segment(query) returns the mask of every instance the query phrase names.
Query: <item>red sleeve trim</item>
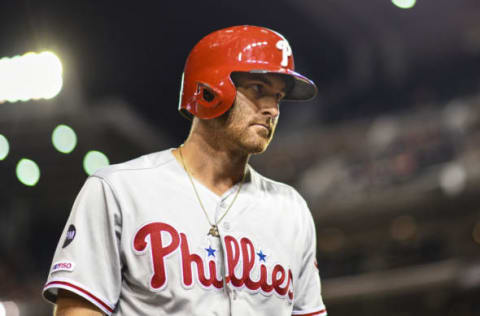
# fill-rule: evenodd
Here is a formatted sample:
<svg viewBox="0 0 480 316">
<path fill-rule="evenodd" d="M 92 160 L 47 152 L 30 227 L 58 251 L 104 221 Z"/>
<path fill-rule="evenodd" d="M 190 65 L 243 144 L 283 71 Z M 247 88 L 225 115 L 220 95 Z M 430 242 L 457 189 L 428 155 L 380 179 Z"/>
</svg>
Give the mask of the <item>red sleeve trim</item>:
<svg viewBox="0 0 480 316">
<path fill-rule="evenodd" d="M 49 287 L 53 285 L 61 285 L 73 288 L 74 289 L 81 292 L 105 308 L 105 309 L 111 313 L 113 312 L 113 309 L 108 305 L 100 299 L 94 295 L 78 286 L 75 285 L 68 282 L 60 281 L 52 281 L 45 285 L 45 288 Z"/>
<path fill-rule="evenodd" d="M 296 314 L 293 316 L 310 316 L 323 315 L 327 315 L 326 309 L 322 309 L 322 310 L 316 312 L 305 314 Z"/>
</svg>

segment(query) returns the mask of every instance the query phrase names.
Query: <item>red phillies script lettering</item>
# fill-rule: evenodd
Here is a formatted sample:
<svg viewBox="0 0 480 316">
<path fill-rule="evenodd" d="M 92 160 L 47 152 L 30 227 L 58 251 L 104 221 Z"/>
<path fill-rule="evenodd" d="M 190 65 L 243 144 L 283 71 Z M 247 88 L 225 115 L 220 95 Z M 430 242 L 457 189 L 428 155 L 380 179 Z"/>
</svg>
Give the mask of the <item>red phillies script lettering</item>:
<svg viewBox="0 0 480 316">
<path fill-rule="evenodd" d="M 166 284 L 167 277 L 165 265 L 165 258 L 178 248 L 180 240 L 177 231 L 170 225 L 159 222 L 148 224 L 141 228 L 136 234 L 134 240 L 134 249 L 139 252 L 144 252 L 149 244 L 153 263 L 153 270 L 154 272 L 150 284 L 153 289 L 162 289 Z M 168 233 L 171 238 L 171 243 L 166 246 L 163 245 L 162 238 L 162 232 Z M 147 237 L 149 237 L 149 242 L 147 242 Z"/>
<path fill-rule="evenodd" d="M 260 289 L 265 293 L 271 293 L 274 289 L 277 294 L 284 296 L 288 294 L 289 299 L 293 300 L 293 292 L 290 288 L 292 281 L 292 273 L 290 269 L 288 271 L 288 280 L 284 286 L 281 285 L 285 283 L 286 275 L 285 269 L 279 264 L 275 265 L 271 274 L 271 285 L 268 281 L 268 271 L 266 265 L 260 262 L 260 278 L 256 281 L 251 279 L 251 273 L 254 267 L 255 261 L 255 250 L 252 242 L 247 238 L 242 238 L 239 245 L 238 241 L 233 236 L 225 236 L 224 240 L 226 249 L 228 274 L 227 279 L 227 283 L 231 282 L 236 287 L 240 287 L 244 285 L 249 289 L 254 291 Z M 241 249 L 241 254 L 243 263 L 242 276 L 237 278 L 235 271 L 240 258 L 240 253 L 239 249 Z"/>
<path fill-rule="evenodd" d="M 180 268 L 182 272 L 182 282 L 186 288 L 193 286 L 194 280 L 194 270 L 198 271 L 195 279 L 204 287 L 213 287 L 219 289 L 223 288 L 223 279 L 217 276 L 217 264 L 215 260 L 202 259 L 203 256 L 190 252 L 187 236 L 183 233 L 179 233 L 174 227 L 165 223 L 158 222 L 145 225 L 134 235 L 133 246 L 137 254 L 144 254 L 149 247 L 151 257 L 153 273 L 150 282 L 151 289 L 162 290 L 167 284 L 167 272 L 165 259 L 177 251 L 181 257 Z M 241 288 L 243 286 L 253 291 L 260 291 L 266 294 L 275 293 L 293 300 L 292 273 L 290 269 L 286 271 L 279 263 L 272 268 L 268 268 L 264 263 L 257 260 L 256 253 L 253 243 L 246 237 L 241 238 L 239 243 L 235 236 L 224 236 L 227 264 L 227 270 L 226 283 L 230 283 L 235 287 Z M 166 244 L 163 236 L 169 236 L 170 242 Z M 254 279 L 251 275 L 256 269 L 258 277 Z M 196 265 L 196 269 L 192 269 L 192 265 Z"/>
<path fill-rule="evenodd" d="M 202 259 L 199 255 L 190 253 L 187 238 L 185 234 L 181 232 L 181 247 L 182 261 L 183 279 L 184 285 L 188 287 L 192 285 L 193 281 L 192 268 L 192 264 L 197 264 L 198 278 L 199 281 L 203 286 L 208 287 L 213 286 L 219 289 L 223 287 L 223 283 L 222 279 L 216 279 L 216 265 L 215 261 L 211 260 L 209 262 L 209 278 L 205 277 L 204 267 L 204 263 Z"/>
</svg>

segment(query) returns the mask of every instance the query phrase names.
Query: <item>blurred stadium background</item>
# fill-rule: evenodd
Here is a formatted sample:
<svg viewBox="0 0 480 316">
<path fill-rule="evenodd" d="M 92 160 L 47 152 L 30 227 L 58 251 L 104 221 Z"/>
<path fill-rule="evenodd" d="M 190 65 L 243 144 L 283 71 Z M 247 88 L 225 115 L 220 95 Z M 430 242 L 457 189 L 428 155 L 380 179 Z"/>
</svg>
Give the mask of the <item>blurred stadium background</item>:
<svg viewBox="0 0 480 316">
<path fill-rule="evenodd" d="M 189 125 L 176 111 L 181 71 L 186 57 L 195 42 L 213 30 L 236 24 L 262 25 L 281 31 L 289 40 L 295 53 L 297 69 L 313 78 L 321 89 L 318 99 L 304 104 L 284 104 L 277 135 L 268 152 L 251 160 L 255 168 L 270 177 L 297 187 L 308 200 L 317 225 L 319 266 L 323 284 L 323 295 L 330 315 L 425 315 L 480 316 L 480 2 L 476 0 L 394 0 L 323 0 L 139 2 L 53 1 L 2 1 L 0 7 L 0 77 L 0 316 L 51 315 L 51 307 L 39 297 L 57 243 L 74 199 L 89 172 L 102 165 L 124 161 L 149 152 L 176 146 L 187 136 Z"/>
</svg>

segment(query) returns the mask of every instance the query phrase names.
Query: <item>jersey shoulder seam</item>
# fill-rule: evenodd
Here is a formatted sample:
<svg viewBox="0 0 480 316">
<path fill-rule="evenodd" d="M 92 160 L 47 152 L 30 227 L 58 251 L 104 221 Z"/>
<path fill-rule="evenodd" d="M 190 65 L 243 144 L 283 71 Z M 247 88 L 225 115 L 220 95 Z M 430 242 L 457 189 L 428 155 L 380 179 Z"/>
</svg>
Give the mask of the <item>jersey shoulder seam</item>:
<svg viewBox="0 0 480 316">
<path fill-rule="evenodd" d="M 291 191 L 303 200 L 304 200 L 300 193 L 292 186 L 288 184 L 278 181 L 274 180 L 263 175 L 258 172 L 250 166 L 250 169 L 252 173 L 256 176 L 262 181 L 264 181 L 278 187 L 282 187 Z"/>
<path fill-rule="evenodd" d="M 108 179 L 99 175 L 95 174 L 94 174 L 89 177 L 96 178 L 97 178 L 106 183 L 106 184 L 112 192 L 116 202 L 120 210 L 121 210 L 121 207 L 120 202 L 118 198 L 118 194 L 115 189 L 114 187 Z"/>
<path fill-rule="evenodd" d="M 133 171 L 142 170 L 155 169 L 160 167 L 173 161 L 175 161 L 173 156 L 172 158 L 160 162 L 147 167 L 130 167 L 124 166 L 126 167 L 121 167 L 121 165 L 126 165 L 128 162 L 123 163 L 115 165 L 113 165 L 117 168 L 113 168 L 109 170 L 108 174 L 111 174 L 123 171 Z M 150 155 L 146 155 L 138 158 L 136 159 L 138 159 L 149 156 Z M 103 176 L 99 175 L 100 177 L 104 178 Z"/>
<path fill-rule="evenodd" d="M 291 189 L 295 189 L 293 187 L 285 183 L 278 181 L 274 180 L 263 175 L 258 172 L 253 168 L 250 165 L 250 170 L 251 172 L 262 180 L 266 182 L 269 182 L 275 185 L 283 186 L 283 187 Z"/>
</svg>

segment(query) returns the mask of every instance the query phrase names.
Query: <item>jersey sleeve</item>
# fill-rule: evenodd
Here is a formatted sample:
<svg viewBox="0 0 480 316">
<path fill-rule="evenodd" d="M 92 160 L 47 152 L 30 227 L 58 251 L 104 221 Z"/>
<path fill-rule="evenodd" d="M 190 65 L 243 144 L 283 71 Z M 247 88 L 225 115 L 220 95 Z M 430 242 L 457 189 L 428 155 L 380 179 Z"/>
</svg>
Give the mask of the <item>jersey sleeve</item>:
<svg viewBox="0 0 480 316">
<path fill-rule="evenodd" d="M 59 289 L 68 290 L 84 298 L 96 306 L 108 315 L 112 314 L 120 294 L 121 280 L 120 240 L 121 234 L 121 214 L 118 202 L 111 188 L 104 179 L 92 175 L 85 183 L 75 201 L 61 238 L 57 246 L 47 280 L 43 290 L 44 297 L 52 303 L 56 302 Z"/>
<path fill-rule="evenodd" d="M 316 259 L 316 234 L 313 219 L 307 205 L 302 198 L 304 214 L 303 229 L 304 234 L 299 240 L 302 244 L 298 246 L 304 248 L 299 276 L 295 283 L 294 280 L 295 289 L 293 310 L 292 315 L 314 316 L 325 316 L 327 313 L 321 294 L 321 284 L 318 266 Z"/>
</svg>

